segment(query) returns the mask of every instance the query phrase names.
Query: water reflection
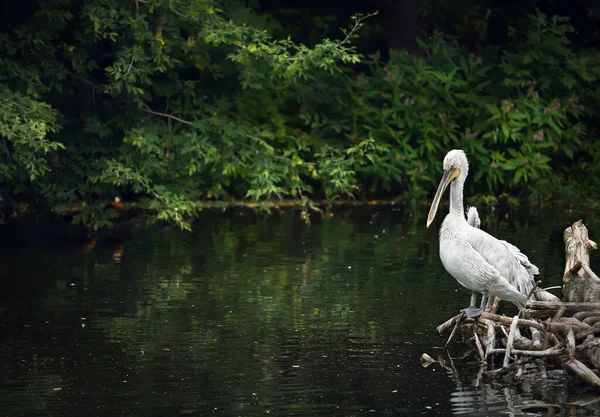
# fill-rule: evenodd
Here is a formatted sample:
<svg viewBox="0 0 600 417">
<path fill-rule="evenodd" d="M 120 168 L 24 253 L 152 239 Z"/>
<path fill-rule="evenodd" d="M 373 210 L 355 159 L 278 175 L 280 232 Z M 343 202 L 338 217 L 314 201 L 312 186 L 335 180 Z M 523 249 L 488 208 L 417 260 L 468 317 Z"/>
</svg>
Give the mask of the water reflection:
<svg viewBox="0 0 600 417">
<path fill-rule="evenodd" d="M 456 384 L 456 390 L 451 394 L 452 414 L 456 415 L 477 416 L 502 415 L 521 416 L 537 415 L 548 416 L 558 416 L 597 415 L 600 411 L 600 396 L 582 386 L 576 389 L 578 382 L 567 378 L 571 389 L 565 389 L 567 385 L 561 371 L 557 370 L 546 371 L 542 374 L 525 374 L 520 380 L 493 380 L 485 377 L 484 368 L 474 364 L 457 366 L 456 360 L 452 360 L 449 353 L 440 355 L 440 361 Z"/>
<path fill-rule="evenodd" d="M 418 359 L 423 352 L 440 353 L 445 339 L 435 333 L 435 327 L 464 305 L 470 295 L 445 273 L 438 258 L 436 231 L 423 228 L 425 212 L 413 216 L 413 210 L 368 210 L 339 211 L 307 226 L 292 212 L 266 217 L 250 213 L 202 214 L 192 234 L 175 230 L 139 229 L 115 236 L 92 237 L 93 243 L 70 244 L 53 229 L 5 228 L 0 255 L 0 323 L 4 340 L 0 347 L 0 392 L 1 414 L 13 416 L 190 415 L 292 416 L 425 415 L 562 415 L 594 415 L 596 405 L 567 407 L 571 398 L 564 388 L 540 384 L 500 385 L 481 379 L 474 385 L 477 369 L 421 368 Z M 563 211 L 543 217 L 525 213 L 510 213 L 509 218 L 482 213 L 485 228 L 510 240 L 529 254 L 546 274 L 547 285 L 554 284 L 562 273 L 562 228 L 579 217 Z M 593 237 L 596 224 L 588 223 Z"/>
<path fill-rule="evenodd" d="M 439 355 L 437 359 L 440 366 L 447 370 L 450 377 L 456 384 L 456 390 L 451 394 L 452 414 L 470 416 L 506 415 L 517 416 L 540 415 L 548 416 L 561 415 L 574 415 L 577 410 L 574 404 L 579 403 L 582 412 L 586 406 L 591 415 L 598 411 L 593 407 L 588 407 L 599 401 L 600 397 L 578 394 L 565 390 L 566 384 L 561 371 L 553 370 L 539 369 L 537 374 L 534 370 L 529 370 L 518 380 L 499 377 L 492 378 L 488 375 L 487 368 L 479 364 L 471 352 L 465 350 L 462 356 L 453 357 L 449 351 Z"/>
</svg>

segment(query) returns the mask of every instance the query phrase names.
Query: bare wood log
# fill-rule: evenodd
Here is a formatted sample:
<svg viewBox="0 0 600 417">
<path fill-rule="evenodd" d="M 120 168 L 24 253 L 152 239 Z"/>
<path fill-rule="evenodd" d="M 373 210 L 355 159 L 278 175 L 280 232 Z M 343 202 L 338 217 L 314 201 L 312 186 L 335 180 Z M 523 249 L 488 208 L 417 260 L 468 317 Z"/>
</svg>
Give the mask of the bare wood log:
<svg viewBox="0 0 600 417">
<path fill-rule="evenodd" d="M 533 286 L 527 295 L 527 301 L 528 303 L 534 293 L 537 287 L 541 282 L 540 280 L 536 280 Z"/>
<path fill-rule="evenodd" d="M 540 350 L 521 350 L 513 349 L 511 353 L 515 356 L 543 357 L 556 356 L 564 353 L 564 348 L 549 348 L 549 349 L 538 351 Z"/>
<path fill-rule="evenodd" d="M 590 328 L 592 326 L 573 317 L 563 317 L 560 322 L 568 325 L 580 331 Z"/>
<path fill-rule="evenodd" d="M 593 315 L 588 317 L 583 320 L 583 323 L 590 325 L 594 325 L 596 322 L 600 321 L 600 314 L 596 315 Z"/>
<path fill-rule="evenodd" d="M 590 335 L 597 333 L 595 332 L 600 332 L 600 325 L 597 325 L 581 331 L 574 335 L 576 340 L 580 340 L 585 338 Z"/>
<path fill-rule="evenodd" d="M 507 341 L 509 336 L 508 332 L 504 326 L 500 325 L 499 327 L 501 331 L 504 335 L 506 339 Z M 511 323 L 512 325 L 512 322 Z"/>
<path fill-rule="evenodd" d="M 530 328 L 530 329 L 532 336 L 532 342 L 533 346 L 537 348 L 541 348 L 542 344 L 542 335 L 540 331 L 536 329 L 532 328 Z"/>
<path fill-rule="evenodd" d="M 576 352 L 581 352 L 586 350 L 593 349 L 600 347 L 600 339 L 592 339 L 584 341 L 581 345 L 576 346 Z"/>
<path fill-rule="evenodd" d="M 529 327 L 534 328 L 541 331 L 547 330 L 553 333 L 560 334 L 566 333 L 572 326 L 564 323 L 545 322 L 544 325 L 534 320 L 518 319 L 518 327 Z M 481 317 L 501 324 L 508 325 L 512 324 L 512 319 L 508 317 L 489 313 L 483 311 Z M 580 330 L 587 329 L 587 326 L 582 324 L 581 326 L 578 326 L 577 331 L 580 331 L 579 327 L 582 329 Z"/>
<path fill-rule="evenodd" d="M 600 338 L 591 338 L 584 341 L 583 343 L 576 347 L 576 354 L 577 358 L 588 363 L 592 365 L 596 370 L 600 368 Z"/>
<path fill-rule="evenodd" d="M 571 326 L 564 323 L 546 323 L 542 324 L 534 320 L 518 319 L 518 327 L 530 327 L 542 331 L 546 328 L 553 333 L 564 333 L 568 331 Z M 484 319 L 508 326 L 512 323 L 513 319 L 508 317 L 486 312 L 483 312 L 480 317 Z M 461 314 L 459 314 L 438 326 L 437 329 L 440 333 L 447 331 L 450 327 L 455 326 Z M 586 329 L 589 327 L 582 323 L 579 327 Z"/>
<path fill-rule="evenodd" d="M 534 319 L 544 320 L 550 318 L 555 314 L 555 310 L 540 310 L 528 309 L 527 312 L 529 318 Z"/>
<path fill-rule="evenodd" d="M 481 380 L 483 376 L 486 367 L 486 363 L 484 362 L 483 361 L 480 365 L 477 375 L 477 376 L 473 384 L 473 385 L 474 388 L 478 388 L 480 385 Z"/>
<path fill-rule="evenodd" d="M 566 369 L 567 369 L 579 377 L 593 387 L 600 390 L 600 378 L 591 370 L 581 362 L 574 358 L 569 358 L 566 356 L 560 359 Z"/>
<path fill-rule="evenodd" d="M 516 349 L 525 350 L 540 350 L 541 346 L 537 347 L 537 348 L 533 345 L 533 341 L 532 340 L 517 333 L 515 336 L 514 344 L 514 348 Z"/>
<path fill-rule="evenodd" d="M 576 344 L 573 330 L 571 327 L 567 333 L 566 337 L 566 341 L 567 351 L 569 355 L 572 358 L 574 356 Z"/>
<path fill-rule="evenodd" d="M 530 301 L 529 305 L 530 309 L 539 310 L 558 310 L 563 306 L 567 309 L 566 314 L 569 315 L 583 311 L 600 311 L 600 302 L 571 302 L 549 301 Z"/>
<path fill-rule="evenodd" d="M 462 313 L 461 313 L 457 315 L 448 320 L 437 327 L 437 331 L 441 334 L 453 327 L 462 315 Z"/>
<path fill-rule="evenodd" d="M 513 318 L 485 312 L 484 311 L 481 315 L 482 318 L 493 321 L 497 323 L 502 324 L 509 326 L 513 323 Z M 536 321 L 523 319 L 518 319 L 518 325 L 521 327 L 531 327 L 535 328 L 539 330 L 543 330 L 543 325 Z"/>
<path fill-rule="evenodd" d="M 595 279 L 600 280 L 600 279 L 591 269 L 588 264 L 582 264 L 582 268 L 586 274 Z"/>
<path fill-rule="evenodd" d="M 432 364 L 438 362 L 426 353 L 423 353 L 420 358 L 420 360 L 421 364 L 424 368 L 429 366 Z"/>
<path fill-rule="evenodd" d="M 519 322 L 518 316 L 514 316 L 511 324 L 507 343 L 505 355 L 503 365 L 504 368 L 508 367 L 511 356 L 511 351 L 513 348 L 514 338 L 517 331 L 518 322 Z"/>
<path fill-rule="evenodd" d="M 596 309 L 595 306 L 586 306 L 582 308 L 592 309 L 589 311 L 581 311 L 577 312 L 576 307 L 569 307 L 567 310 L 566 315 L 572 314 L 573 315 L 567 318 L 574 318 L 581 321 L 590 316 L 599 315 L 600 313 L 600 309 Z M 556 313 L 557 309 L 529 309 L 527 311 L 529 318 L 542 320 L 554 317 L 555 312 Z M 592 304 L 598 304 L 597 302 Z"/>
<path fill-rule="evenodd" d="M 585 318 L 599 314 L 598 313 L 598 311 L 580 311 L 576 313 L 571 316 L 576 319 L 581 321 L 585 320 Z"/>
<path fill-rule="evenodd" d="M 451 333 L 445 344 L 446 346 L 449 345 L 455 334 L 457 330 L 461 320 L 459 320 L 461 319 L 457 320 Z"/>
<path fill-rule="evenodd" d="M 552 320 L 553 321 L 558 321 L 563 317 L 567 310 L 566 306 L 562 305 L 564 306 L 561 306 L 554 316 Z"/>
<path fill-rule="evenodd" d="M 563 236 L 565 243 L 565 252 L 566 256 L 565 269 L 563 277 L 564 286 L 563 289 L 564 296 L 566 301 L 579 302 L 583 301 L 592 302 L 596 302 L 600 301 L 600 279 L 589 267 L 589 250 L 598 248 L 596 243 L 589 238 L 587 229 L 581 220 L 580 220 L 564 230 Z"/>
<path fill-rule="evenodd" d="M 484 354 L 482 345 L 480 340 L 477 334 L 477 332 L 474 332 L 474 337 L 477 349 L 480 356 L 480 358 L 482 362 L 485 361 L 485 356 Z"/>
<path fill-rule="evenodd" d="M 486 328 L 486 344 L 485 359 L 489 356 L 494 349 L 496 341 L 495 338 L 495 330 L 494 323 L 486 319 L 480 319 L 485 324 Z"/>
<path fill-rule="evenodd" d="M 498 297 L 494 297 L 494 299 L 491 308 L 489 312 L 493 313 L 497 313 L 496 312 L 498 308 L 500 303 L 500 299 Z"/>
</svg>

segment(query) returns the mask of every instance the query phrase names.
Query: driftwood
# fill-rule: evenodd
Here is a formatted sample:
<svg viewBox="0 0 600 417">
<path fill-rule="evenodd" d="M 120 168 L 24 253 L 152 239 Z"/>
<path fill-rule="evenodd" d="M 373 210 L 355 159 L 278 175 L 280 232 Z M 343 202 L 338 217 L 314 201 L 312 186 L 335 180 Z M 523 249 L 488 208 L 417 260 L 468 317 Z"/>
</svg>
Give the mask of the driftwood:
<svg viewBox="0 0 600 417">
<path fill-rule="evenodd" d="M 524 369 L 537 369 L 541 375 L 546 375 L 546 369 L 559 366 L 564 371 L 575 375 L 595 389 L 600 390 L 600 378 L 597 374 L 600 370 L 600 278 L 589 268 L 589 250 L 598 248 L 596 243 L 589 239 L 587 229 L 580 219 L 564 231 L 565 251 L 566 259 L 563 280 L 563 302 L 530 301 L 523 317 L 508 317 L 486 311 L 477 319 L 465 319 L 462 313 L 448 320 L 436 329 L 441 333 L 451 332 L 447 345 L 459 334 L 471 341 L 474 353 L 488 374 L 493 377 L 505 376 L 510 374 L 517 379 L 523 376 Z M 435 360 L 427 355 L 428 364 L 435 363 Z M 493 369 L 494 358 L 501 367 Z M 529 362 L 538 366 L 529 366 Z"/>
</svg>

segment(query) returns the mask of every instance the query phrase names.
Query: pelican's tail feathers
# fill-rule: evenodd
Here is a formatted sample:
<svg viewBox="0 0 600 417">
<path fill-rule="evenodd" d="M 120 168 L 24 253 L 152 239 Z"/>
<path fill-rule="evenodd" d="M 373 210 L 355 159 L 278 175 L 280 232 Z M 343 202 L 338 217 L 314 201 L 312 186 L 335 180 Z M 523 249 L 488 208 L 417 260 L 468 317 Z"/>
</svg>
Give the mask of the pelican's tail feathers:
<svg viewBox="0 0 600 417">
<path fill-rule="evenodd" d="M 547 291 L 543 290 L 536 290 L 534 294 L 534 296 L 535 300 L 540 301 L 560 301 L 559 297 L 558 297 L 551 293 Z"/>
<path fill-rule="evenodd" d="M 517 308 L 522 309 L 526 307 L 527 300 L 527 296 L 518 291 L 515 287 L 511 285 L 504 279 L 499 279 L 495 284 L 497 285 L 489 291 L 489 295 L 494 295 L 498 297 L 502 300 L 511 301 Z"/>
</svg>

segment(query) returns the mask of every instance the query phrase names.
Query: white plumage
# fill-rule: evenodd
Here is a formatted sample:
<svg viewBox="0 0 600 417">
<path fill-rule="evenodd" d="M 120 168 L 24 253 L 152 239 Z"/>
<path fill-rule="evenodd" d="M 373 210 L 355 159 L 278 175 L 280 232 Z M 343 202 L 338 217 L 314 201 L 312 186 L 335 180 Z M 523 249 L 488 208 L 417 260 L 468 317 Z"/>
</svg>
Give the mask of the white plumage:
<svg viewBox="0 0 600 417">
<path fill-rule="evenodd" d="M 534 276 L 540 272 L 517 247 L 505 241 L 497 239 L 479 228 L 480 220 L 477 211 L 474 207 L 469 208 L 466 219 L 463 207 L 463 187 L 468 174 L 468 160 L 463 150 L 452 150 L 446 156 L 443 163 L 444 173 L 431 207 L 427 222 L 427 228 L 435 217 L 440 200 L 446 188 L 450 184 L 450 209 L 442 224 L 439 234 L 440 240 L 440 258 L 446 270 L 463 286 L 473 291 L 483 294 L 481 308 L 485 306 L 486 296 L 492 295 L 513 303 L 520 309 L 525 307 L 527 296 L 534 284 Z M 539 300 L 559 300 L 556 296 L 542 290 L 535 293 L 535 298 Z M 466 313 L 471 316 L 477 316 L 482 309 L 475 309 L 473 303 Z"/>
<path fill-rule="evenodd" d="M 472 206 L 467 209 L 467 223 L 471 226 L 479 229 L 480 227 L 481 221 L 477 211 L 476 207 Z"/>
</svg>

